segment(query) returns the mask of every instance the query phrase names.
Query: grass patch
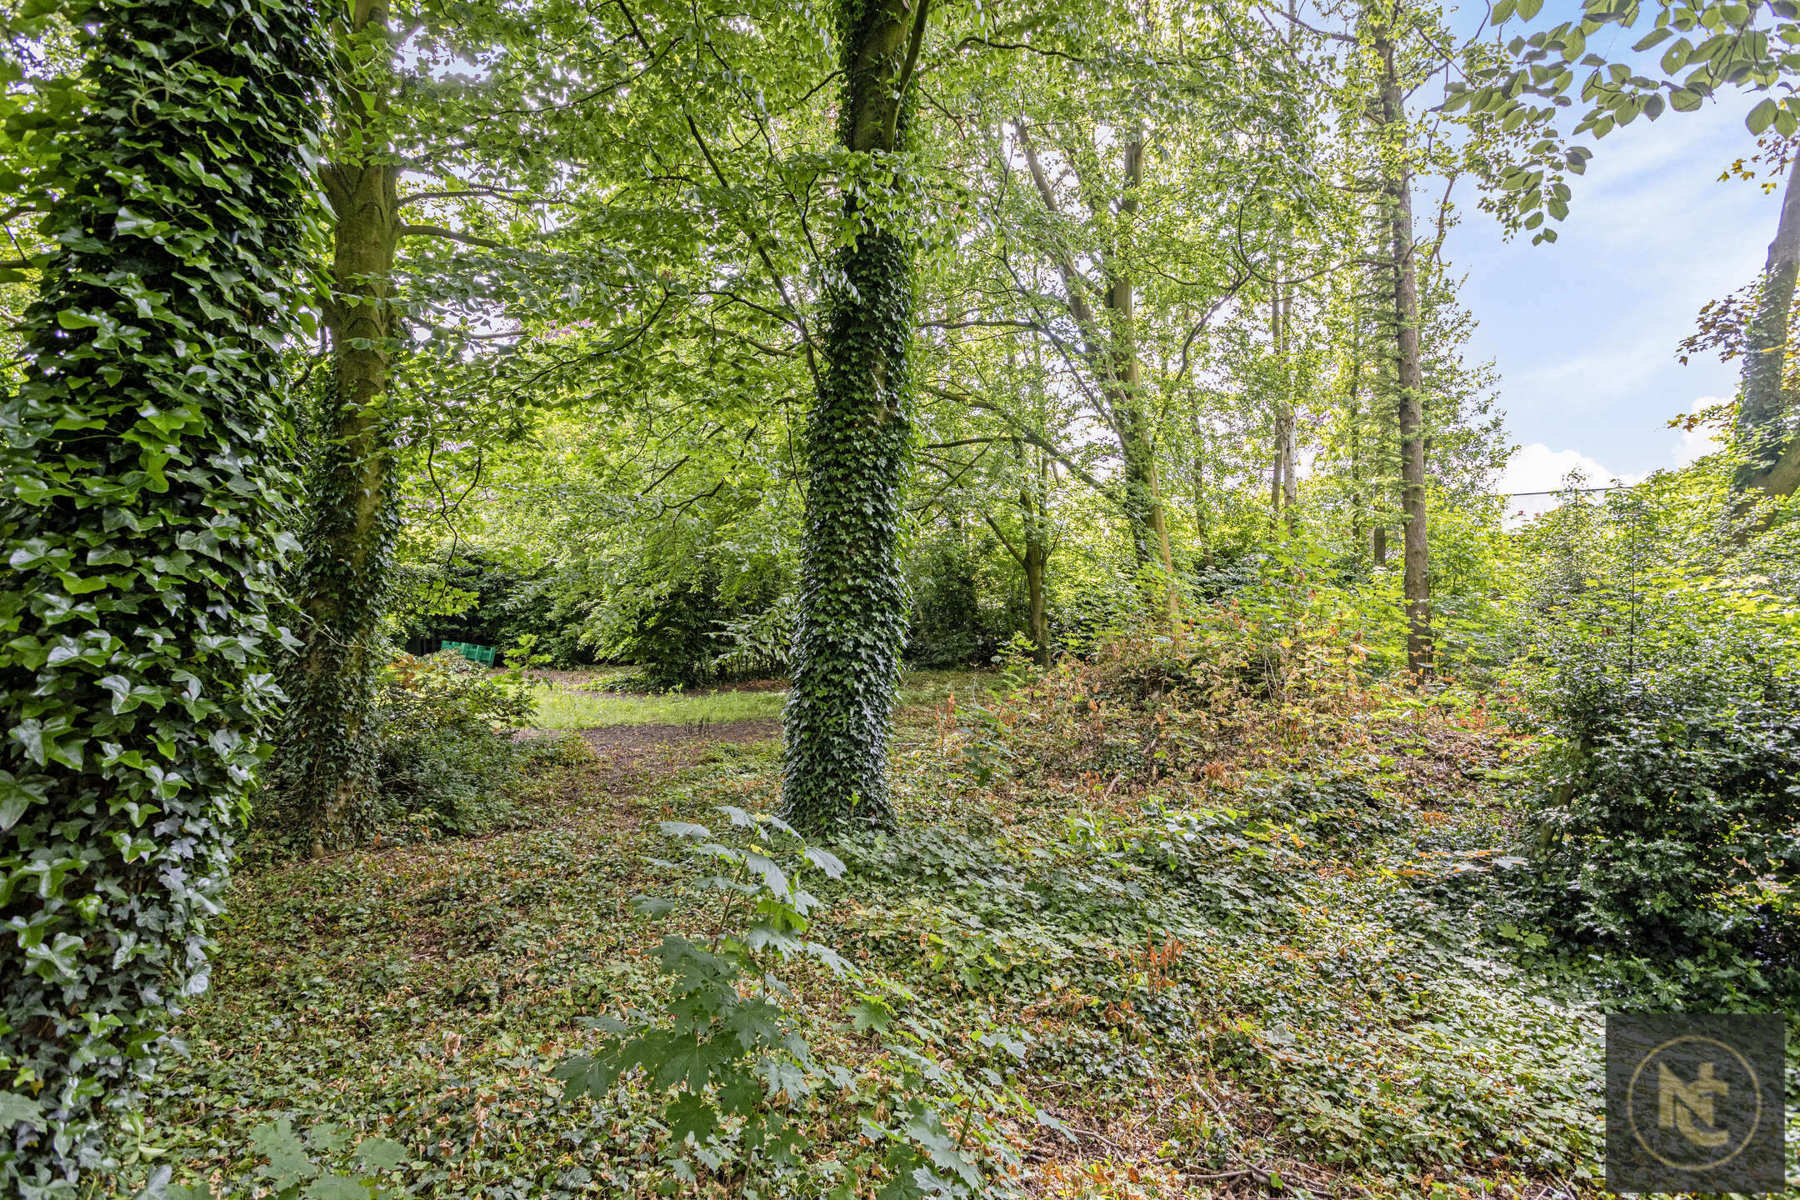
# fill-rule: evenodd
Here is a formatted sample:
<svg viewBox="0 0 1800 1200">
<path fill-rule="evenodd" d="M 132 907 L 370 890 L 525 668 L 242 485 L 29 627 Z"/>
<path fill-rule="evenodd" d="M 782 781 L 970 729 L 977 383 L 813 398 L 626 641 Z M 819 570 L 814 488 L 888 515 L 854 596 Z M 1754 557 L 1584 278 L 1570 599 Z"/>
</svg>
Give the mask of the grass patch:
<svg viewBox="0 0 1800 1200">
<path fill-rule="evenodd" d="M 726 691 L 655 694 L 608 693 L 569 689 L 554 685 L 538 690 L 535 727 L 557 731 L 629 725 L 669 725 L 708 724 L 779 717 L 786 698 L 786 691 Z"/>
<path fill-rule="evenodd" d="M 692 725 L 779 718 L 788 693 L 785 689 L 745 690 L 726 688 L 658 693 L 627 693 L 593 690 L 591 686 L 555 683 L 536 689 L 537 714 L 533 722 L 537 728 L 560 731 L 628 725 Z M 940 705 L 952 694 L 964 697 L 995 686 L 991 672 L 934 670 L 909 672 L 903 679 L 899 700 L 903 709 Z"/>
</svg>

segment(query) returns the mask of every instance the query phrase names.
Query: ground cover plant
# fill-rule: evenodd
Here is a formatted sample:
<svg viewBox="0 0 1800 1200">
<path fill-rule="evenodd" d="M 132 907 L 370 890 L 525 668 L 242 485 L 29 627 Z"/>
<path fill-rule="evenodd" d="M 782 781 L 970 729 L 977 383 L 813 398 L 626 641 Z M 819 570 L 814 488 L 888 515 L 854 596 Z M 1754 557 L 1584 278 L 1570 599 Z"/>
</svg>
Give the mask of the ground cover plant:
<svg viewBox="0 0 1800 1200">
<path fill-rule="evenodd" d="M 827 950 L 784 961 L 766 1035 L 802 1041 L 783 1111 L 804 1148 L 787 1180 L 758 1181 L 771 1194 L 816 1194 L 856 1176 L 858 1195 L 888 1184 L 866 1126 L 915 1102 L 934 1115 L 917 1149 L 941 1126 L 991 1194 L 1170 1196 L 1285 1190 L 1410 1196 L 1425 1178 L 1448 1194 L 1595 1194 L 1596 1006 L 1576 988 L 1515 964 L 1499 877 L 1521 869 L 1514 828 L 1528 745 L 1464 697 L 1421 705 L 1403 690 L 1363 688 L 1348 671 L 1294 680 L 1282 703 L 1241 701 L 1256 682 L 1206 648 L 1134 645 L 1048 675 L 973 709 L 960 700 L 909 710 L 896 755 L 902 830 L 838 843 L 843 877 L 771 847 L 762 865 L 811 895 L 803 938 Z M 137 1172 L 172 1163 L 239 1188 L 269 1174 L 266 1127 L 332 1131 L 312 1151 L 322 1170 L 353 1176 L 364 1139 L 405 1149 L 378 1179 L 401 1195 L 739 1195 L 757 1158 L 734 1135 L 711 1143 L 650 1078 L 657 1061 L 568 1099 L 556 1072 L 684 995 L 670 944 L 703 949 L 742 928 L 725 910 L 759 911 L 757 894 L 703 886 L 727 866 L 674 867 L 681 850 L 733 829 L 752 847 L 783 840 L 761 827 L 779 790 L 776 748 L 770 739 L 612 749 L 566 770 L 523 827 L 482 839 L 367 851 L 240 878 L 214 969 L 225 978 L 180 1030 L 188 1051 L 144 1123 Z"/>
</svg>

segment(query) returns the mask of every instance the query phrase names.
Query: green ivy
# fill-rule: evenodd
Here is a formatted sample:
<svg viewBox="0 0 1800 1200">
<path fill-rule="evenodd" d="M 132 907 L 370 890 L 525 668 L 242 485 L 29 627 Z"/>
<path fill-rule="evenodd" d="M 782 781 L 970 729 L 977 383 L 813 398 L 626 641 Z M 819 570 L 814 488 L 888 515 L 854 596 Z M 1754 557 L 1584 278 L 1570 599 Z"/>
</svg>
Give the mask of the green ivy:
<svg viewBox="0 0 1800 1200">
<path fill-rule="evenodd" d="M 332 159 L 319 170 L 334 229 L 330 285 L 321 302 L 333 361 L 304 431 L 305 459 L 301 558 L 288 585 L 301 611 L 298 651 L 281 665 L 280 680 L 288 699 L 271 764 L 269 818 L 309 837 L 314 853 L 369 835 L 375 820 L 374 771 L 379 742 L 368 726 L 385 649 L 380 626 L 393 590 L 392 551 L 400 526 L 395 475 L 397 423 L 387 394 L 399 317 L 391 278 L 399 236 L 398 168 L 384 148 L 392 53 L 386 3 L 360 3 L 334 25 L 341 66 L 333 102 Z"/>
<path fill-rule="evenodd" d="M 266 724 L 278 698 L 266 663 L 283 636 L 274 592 L 289 491 L 279 353 L 292 303 L 289 274 L 302 245 L 323 42 L 311 6 L 291 0 L 100 0 L 88 9 L 87 105 L 71 117 L 32 183 L 50 253 L 22 331 L 27 359 L 19 389 L 0 398 L 0 545 L 13 574 L 0 597 L 0 704 L 13 726 L 0 748 L 0 1171 L 0 1195 L 68 1196 L 102 1159 L 102 1138 L 155 1067 L 169 1014 L 207 985 L 206 918 L 215 912 Z"/>
<path fill-rule="evenodd" d="M 907 383 L 913 279 L 913 249 L 892 214 L 860 201 L 861 187 L 847 187 L 846 240 L 836 255 L 824 337 L 825 361 L 807 434 L 808 489 L 792 689 L 785 713 L 786 761 L 783 802 L 785 818 L 807 833 L 892 822 L 885 777 L 887 738 L 906 630 L 906 593 L 898 555 L 903 479 L 911 438 Z M 839 42 L 844 79 L 840 105 L 840 138 L 853 159 L 889 160 L 905 147 L 909 59 L 907 50 L 916 12 L 894 0 L 847 0 L 839 5 Z"/>
</svg>

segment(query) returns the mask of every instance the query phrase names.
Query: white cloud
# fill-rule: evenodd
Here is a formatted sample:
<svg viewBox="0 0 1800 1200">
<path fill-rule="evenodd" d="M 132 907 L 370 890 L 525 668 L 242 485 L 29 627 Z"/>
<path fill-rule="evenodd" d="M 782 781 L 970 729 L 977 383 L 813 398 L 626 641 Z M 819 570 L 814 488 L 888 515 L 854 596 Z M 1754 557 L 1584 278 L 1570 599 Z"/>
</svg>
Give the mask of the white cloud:
<svg viewBox="0 0 1800 1200">
<path fill-rule="evenodd" d="M 1623 474 L 1613 471 L 1592 457 L 1574 449 L 1554 450 L 1543 443 L 1531 443 L 1521 447 L 1508 462 L 1500 477 L 1495 490 L 1502 493 L 1553 493 L 1561 488 L 1571 471 L 1580 471 L 1586 480 L 1583 486 L 1600 487 L 1615 483 L 1632 483 L 1644 478 L 1643 473 Z M 1522 496 L 1526 500 L 1551 500 L 1550 496 Z"/>
<path fill-rule="evenodd" d="M 1592 488 L 1634 483 L 1645 477 L 1643 473 L 1617 473 L 1589 455 L 1572 449 L 1554 450 L 1544 443 L 1530 443 L 1519 448 L 1508 461 L 1495 486 L 1495 491 L 1508 494 L 1504 507 L 1503 528 L 1514 529 L 1534 518 L 1558 507 L 1557 490 L 1563 488 L 1571 471 L 1579 471 L 1584 478 L 1581 486 Z"/>
</svg>

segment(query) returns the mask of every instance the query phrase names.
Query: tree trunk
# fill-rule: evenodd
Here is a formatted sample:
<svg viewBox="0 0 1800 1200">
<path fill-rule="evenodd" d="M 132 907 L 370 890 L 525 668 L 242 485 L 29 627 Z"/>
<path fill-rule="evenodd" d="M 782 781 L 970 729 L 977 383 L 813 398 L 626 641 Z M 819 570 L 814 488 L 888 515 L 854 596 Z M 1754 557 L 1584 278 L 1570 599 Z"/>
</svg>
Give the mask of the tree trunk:
<svg viewBox="0 0 1800 1200">
<path fill-rule="evenodd" d="M 1284 476 L 1286 464 L 1286 368 L 1281 296 L 1278 282 L 1271 282 L 1270 326 L 1272 370 L 1276 380 L 1272 419 L 1272 462 L 1270 496 L 1271 510 L 1277 514 L 1281 511 L 1286 490 Z M 1280 266 L 1278 255 L 1271 255 L 1271 276 L 1278 278 Z"/>
<path fill-rule="evenodd" d="M 1102 251 L 1104 317 L 1095 313 L 1085 299 L 1086 280 L 1071 257 L 1055 251 L 1055 262 L 1067 292 L 1069 313 L 1083 337 L 1082 356 L 1096 374 L 1107 420 L 1121 449 L 1123 489 L 1113 497 L 1124 514 L 1137 565 L 1144 570 L 1159 561 L 1166 585 L 1162 588 L 1165 613 L 1171 621 L 1179 614 L 1179 592 L 1173 567 L 1172 549 L 1156 464 L 1154 432 L 1143 402 L 1141 368 L 1135 345 L 1135 292 L 1129 264 L 1116 244 Z M 1124 180 L 1119 197 L 1119 220 L 1126 227 L 1139 208 L 1136 192 L 1143 179 L 1143 142 L 1135 135 L 1124 143 Z M 1043 169 L 1027 128 L 1021 122 L 1016 128 L 1033 182 L 1047 213 L 1058 213 L 1053 186 Z"/>
<path fill-rule="evenodd" d="M 1292 510 L 1297 502 L 1297 481 L 1295 475 L 1295 417 L 1293 407 L 1293 379 L 1289 357 L 1289 337 L 1292 299 L 1279 282 L 1279 259 L 1270 268 L 1278 281 L 1273 285 L 1271 327 L 1277 381 L 1274 423 L 1274 468 L 1272 473 L 1271 506 L 1275 512 L 1287 511 L 1292 521 Z"/>
<path fill-rule="evenodd" d="M 1353 328 L 1351 340 L 1351 358 L 1347 398 L 1347 430 L 1349 442 L 1351 507 L 1351 541 L 1356 554 L 1360 557 L 1368 506 L 1363 479 L 1362 431 L 1360 386 L 1361 380 L 1361 354 L 1356 330 Z"/>
<path fill-rule="evenodd" d="M 1109 284 L 1106 296 L 1114 361 L 1112 407 L 1123 454 L 1128 517 L 1132 523 L 1133 544 L 1140 568 L 1158 566 L 1163 576 L 1162 596 L 1165 615 L 1172 622 L 1179 614 L 1179 596 L 1173 564 L 1171 543 L 1158 472 L 1155 438 L 1143 391 L 1141 363 L 1136 351 L 1135 286 L 1128 261 L 1122 261 L 1116 246 L 1108 261 Z M 1132 137 L 1124 145 L 1124 181 L 1119 204 L 1120 222 L 1128 225 L 1139 209 L 1136 193 L 1142 183 L 1144 148 L 1141 137 Z"/>
<path fill-rule="evenodd" d="M 907 394 L 913 277 L 912 248 L 898 224 L 876 225 L 837 252 L 834 265 L 842 280 L 829 298 L 823 337 L 824 366 L 806 437 L 808 488 L 792 690 L 785 712 L 784 816 L 801 831 L 817 834 L 893 823 L 886 781 L 887 738 L 905 633 L 905 594 L 898 556 L 903 479 L 911 434 Z M 839 131 L 844 148 L 879 160 L 904 147 L 911 78 L 925 26 L 929 0 L 839 0 L 839 36 L 842 73 Z"/>
<path fill-rule="evenodd" d="M 1027 588 L 1030 633 L 1040 665 L 1049 666 L 1051 659 L 1051 652 L 1044 584 L 1048 553 L 1046 544 L 1028 527 L 1025 538 L 1023 567 Z"/>
<path fill-rule="evenodd" d="M 293 481 L 287 470 L 288 395 L 280 348 L 293 329 L 309 192 L 304 151 L 315 139 L 324 36 L 310 4 L 251 0 L 140 0 L 97 4 L 81 13 L 79 104 L 59 113 L 56 156 L 33 165 L 32 200 L 42 199 L 46 255 L 0 393 L 0 662 L 0 952 L 0 1197 L 117 1195 L 105 1158 L 165 1052 L 174 1015 L 207 986 L 210 941 L 276 698 L 269 682 L 285 616 L 277 600 Z"/>
<path fill-rule="evenodd" d="M 294 588 L 304 620 L 297 632 L 302 644 L 282 677 L 289 701 L 274 766 L 275 799 L 285 823 L 305 826 L 315 855 L 353 840 L 372 823 L 374 749 L 367 725 L 380 663 L 380 622 L 390 587 L 391 553 L 398 526 L 394 451 L 395 429 L 387 399 L 396 323 L 391 280 L 399 236 L 397 169 L 387 154 L 385 81 L 391 68 L 387 0 L 354 0 L 347 28 L 347 55 L 365 69 L 349 72 L 349 91 L 338 100 L 334 139 L 338 157 L 320 169 L 333 223 L 332 291 L 323 307 L 332 365 L 314 418 L 307 475 L 303 557 Z"/>
<path fill-rule="evenodd" d="M 1026 579 L 1030 635 L 1036 648 L 1039 664 L 1047 667 L 1052 660 L 1045 588 L 1045 574 L 1050 554 L 1047 461 L 1040 448 L 1036 453 L 1036 473 L 1020 492 L 1023 521 L 1023 546 L 1022 565 Z"/>
<path fill-rule="evenodd" d="M 1787 182 L 1776 236 L 1769 247 L 1756 313 L 1745 334 L 1740 401 L 1734 430 L 1745 457 L 1733 480 L 1734 492 L 1756 487 L 1776 496 L 1791 494 L 1794 484 L 1788 480 L 1786 490 L 1778 490 L 1778 468 L 1789 440 L 1785 421 L 1788 397 L 1784 387 L 1790 320 L 1800 268 L 1800 154 L 1796 154 Z"/>
<path fill-rule="evenodd" d="M 1191 486 L 1196 536 L 1201 561 L 1209 566 L 1212 559 L 1210 547 L 1210 524 L 1207 512 L 1205 480 L 1204 430 L 1198 402 L 1196 401 L 1193 422 L 1194 442 L 1192 456 Z"/>
<path fill-rule="evenodd" d="M 1401 454 L 1404 524 L 1404 590 L 1408 630 L 1407 667 L 1419 679 L 1429 676 L 1434 663 L 1429 594 L 1429 563 L 1422 377 L 1410 171 L 1404 157 L 1404 110 L 1390 25 L 1379 25 L 1375 43 L 1382 65 L 1381 101 L 1382 123 L 1389 135 L 1382 149 L 1394 159 L 1385 165 L 1384 188 L 1393 261 L 1392 294 L 1396 346 L 1397 420 Z"/>
</svg>

